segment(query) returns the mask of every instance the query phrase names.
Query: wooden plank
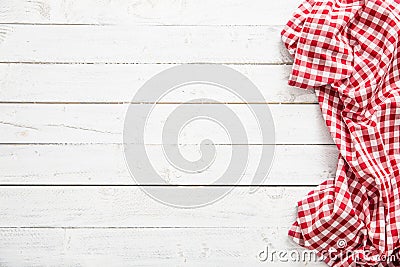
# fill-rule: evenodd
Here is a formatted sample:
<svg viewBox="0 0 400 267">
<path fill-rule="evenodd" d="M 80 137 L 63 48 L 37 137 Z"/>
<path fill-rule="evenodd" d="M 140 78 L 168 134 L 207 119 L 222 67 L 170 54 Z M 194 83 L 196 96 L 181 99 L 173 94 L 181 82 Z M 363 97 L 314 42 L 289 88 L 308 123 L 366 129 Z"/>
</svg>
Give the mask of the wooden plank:
<svg viewBox="0 0 400 267">
<path fill-rule="evenodd" d="M 124 158 L 122 145 L 111 144 L 107 145 L 3 145 L 0 150 L 0 184 L 66 184 L 89 185 L 93 184 L 126 185 L 136 184 L 129 174 Z M 316 185 L 335 175 L 338 153 L 335 145 L 289 145 L 277 146 L 272 167 L 267 178 L 263 184 L 267 185 Z M 206 184 L 219 177 L 228 165 L 225 159 L 230 160 L 230 147 L 224 146 L 217 146 L 217 152 L 216 159 L 210 168 L 199 174 L 186 174 L 173 167 L 163 157 L 161 145 L 148 145 L 146 149 L 151 152 L 149 159 L 161 177 L 170 184 Z M 249 164 L 240 182 L 241 185 L 249 185 L 257 168 L 259 154 L 262 148 L 257 145 L 249 147 Z M 181 148 L 185 157 L 192 158 L 198 157 L 199 149 L 198 145 L 188 145 Z M 236 173 L 240 177 L 241 173 Z"/>
<path fill-rule="evenodd" d="M 130 102 L 137 91 L 145 82 L 158 73 L 176 65 L 156 65 L 152 64 L 138 65 L 117 65 L 113 64 L 99 65 L 79 65 L 63 64 L 59 65 L 49 64 L 0 64 L 0 102 L 77 102 L 81 103 L 94 102 L 121 102 L 125 103 Z M 277 103 L 316 103 L 316 98 L 312 90 L 304 90 L 288 86 L 287 81 L 292 65 L 230 65 L 230 67 L 240 72 L 249 78 L 257 87 L 262 94 L 265 100 L 258 102 Z M 199 84 L 195 87 L 187 87 L 183 90 L 178 90 L 171 96 L 167 95 L 163 102 L 185 102 L 189 97 L 192 99 L 210 97 L 223 102 L 234 103 L 241 103 L 241 100 L 219 90 L 208 91 L 203 85 Z M 150 100 L 143 98 L 143 103 Z"/>
<path fill-rule="evenodd" d="M 31 228 L 21 229 L 0 229 L 0 264 L 6 266 L 138 266 L 162 266 L 167 265 L 180 266 L 184 265 L 197 266 L 211 265 L 218 266 L 259 266 L 326 266 L 317 262 L 316 254 L 304 253 L 303 249 L 293 244 L 286 235 L 287 227 L 265 227 L 256 229 L 236 228 L 166 228 L 156 229 L 152 228 L 132 229 L 35 229 Z M 273 255 L 273 251 L 286 251 L 288 255 L 278 258 L 277 254 Z M 265 260 L 258 255 L 264 251 L 268 251 L 269 258 Z"/>
<path fill-rule="evenodd" d="M 219 227 L 244 227 L 248 228 L 261 227 L 273 227 L 278 225 L 289 226 L 294 222 L 297 201 L 306 196 L 311 187 L 262 187 L 253 193 L 248 187 L 236 187 L 222 199 L 210 205 L 195 209 L 183 209 L 167 206 L 156 201 L 149 197 L 138 186 L 1 186 L 0 191 L 0 227 Z M 175 186 L 168 186 L 161 189 L 173 193 L 176 188 Z"/>
<path fill-rule="evenodd" d="M 122 143 L 122 135 L 127 104 L 94 104 L 0 104 L 0 121 L 1 143 Z M 333 144 L 332 140 L 324 122 L 318 105 L 289 104 L 291 105 L 269 105 L 275 125 L 276 144 Z M 183 144 L 197 144 L 205 138 L 212 138 L 215 144 L 231 144 L 229 138 L 220 126 L 207 120 L 199 120 L 187 125 L 181 133 L 179 142 Z M 148 118 L 144 134 L 146 144 L 162 144 L 162 131 L 165 121 L 178 104 L 157 104 Z M 260 138 L 259 125 L 250 108 L 246 105 L 228 104 L 227 107 L 238 116 L 247 132 L 249 144 L 263 144 L 263 140 Z M 208 104 L 192 104 L 194 110 L 202 108 Z"/>
<path fill-rule="evenodd" d="M 0 62 L 83 63 L 192 63 L 200 62 L 204 63 L 276 64 L 287 64 L 291 62 L 291 57 L 282 44 L 280 36 L 281 26 L 224 26 L 220 27 L 210 26 L 98 26 L 77 25 L 73 26 L 57 25 L 0 25 L 1 38 L 0 47 Z"/>
<path fill-rule="evenodd" d="M 284 24 L 301 0 L 282 0 L 277 2 L 273 1 L 253 0 L 249 2 L 242 0 L 221 0 L 217 1 L 207 0 L 200 1 L 190 0 L 181 1 L 173 0 L 134 1 L 132 0 L 106 1 L 84 0 L 43 0 L 37 1 L 15 0 L 3 0 L 0 4 L 0 23 L 64 23 L 115 24 L 121 24 L 190 25 L 269 25 Z"/>
</svg>

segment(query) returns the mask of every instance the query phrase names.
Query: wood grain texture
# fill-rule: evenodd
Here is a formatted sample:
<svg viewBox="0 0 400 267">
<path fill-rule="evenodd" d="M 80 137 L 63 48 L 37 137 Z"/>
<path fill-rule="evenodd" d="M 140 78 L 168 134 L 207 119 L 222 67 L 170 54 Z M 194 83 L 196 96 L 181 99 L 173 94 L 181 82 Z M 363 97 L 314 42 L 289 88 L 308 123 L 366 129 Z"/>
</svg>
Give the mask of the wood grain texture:
<svg viewBox="0 0 400 267">
<path fill-rule="evenodd" d="M 167 228 L 113 229 L 16 229 L 0 229 L 0 263 L 5 266 L 138 266 L 157 266 L 166 265 L 181 266 L 185 265 L 196 266 L 212 265 L 217 266 L 289 266 L 293 267 L 308 266 L 325 266 L 317 262 L 315 256 L 302 257 L 304 250 L 295 246 L 286 236 L 287 228 L 278 226 L 249 229 L 241 228 Z M 293 252 L 293 259 L 288 255 L 278 258 L 277 254 L 271 255 L 273 251 L 279 251 L 285 250 L 289 253 Z M 267 247 L 270 257 L 264 261 L 260 261 L 259 254 L 263 251 L 267 251 Z M 297 257 L 308 259 L 301 262 L 295 261 Z"/>
<path fill-rule="evenodd" d="M 221 0 L 217 1 L 207 0 L 201 2 L 194 0 L 154 0 L 150 1 L 140 0 L 124 0 L 112 1 L 102 0 L 98 1 L 92 0 L 39 0 L 35 1 L 21 0 L 3 0 L 0 4 L 0 23 L 36 23 L 67 24 L 128 24 L 175 25 L 273 25 L 285 23 L 300 1 L 296 0 L 282 0 L 277 2 L 273 1 L 254 0 L 250 3 L 244 0 Z"/>
<path fill-rule="evenodd" d="M 242 227 L 246 228 L 263 227 L 273 227 L 279 225 L 289 226 L 293 223 L 295 216 L 296 204 L 299 199 L 306 196 L 311 187 L 262 187 L 252 193 L 249 187 L 237 187 L 222 199 L 214 204 L 194 209 L 184 209 L 167 206 L 156 201 L 149 197 L 137 186 L 15 186 L 0 187 L 0 227 L 216 227 L 220 228 L 229 227 Z M 176 188 L 167 186 L 164 189 L 173 193 Z"/>
<path fill-rule="evenodd" d="M 220 27 L 210 26 L 97 26 L 77 25 L 73 26 L 59 25 L 0 25 L 0 31 L 4 29 L 8 30 L 0 44 L 0 62 L 72 63 L 122 64 L 153 63 L 205 63 L 270 64 L 289 64 L 292 60 L 280 39 L 281 26 L 224 26 Z"/>
<path fill-rule="evenodd" d="M 166 265 L 217 266 L 324 266 L 313 262 L 260 262 L 257 256 L 264 248 L 303 251 L 289 240 L 286 232 L 295 219 L 296 203 L 323 180 L 334 177 L 338 153 L 326 128 L 313 91 L 300 90 L 287 86 L 292 60 L 280 41 L 280 31 L 301 0 L 266 1 L 262 0 L 203 0 L 2 0 L 0 7 L 0 266 L 162 266 Z M 269 104 L 276 126 L 276 154 L 269 176 L 264 185 L 253 193 L 248 186 L 257 166 L 257 156 L 264 143 L 257 137 L 258 130 L 241 99 L 202 86 L 188 87 L 165 97 L 155 108 L 155 114 L 147 129 L 146 149 L 163 179 L 174 185 L 161 187 L 173 194 L 178 185 L 203 185 L 224 167 L 231 148 L 225 135 L 212 125 L 195 125 L 184 131 L 179 141 L 182 153 L 189 158 L 199 157 L 198 143 L 206 136 L 217 144 L 217 159 L 212 167 L 199 176 L 187 178 L 160 158 L 161 143 L 160 132 L 170 110 L 189 99 L 208 97 L 226 103 L 242 120 L 249 135 L 250 163 L 240 183 L 226 196 L 214 204 L 195 209 L 179 209 L 164 205 L 150 198 L 133 180 L 128 173 L 123 154 L 122 136 L 125 113 L 133 96 L 144 82 L 161 71 L 181 63 L 222 63 L 242 72 L 259 88 L 264 98 L 255 103 Z M 150 99 L 137 99 L 134 104 L 142 105 Z"/>
<path fill-rule="evenodd" d="M 136 184 L 129 174 L 123 154 L 123 146 L 115 144 L 107 145 L 2 145 L 0 151 L 0 184 L 77 184 L 130 185 Z M 338 153 L 334 145 L 311 146 L 305 145 L 285 145 L 276 147 L 275 157 L 270 171 L 264 185 L 316 185 L 323 181 L 334 176 L 335 172 Z M 221 175 L 221 171 L 229 165 L 224 158 L 230 159 L 229 148 L 225 146 L 217 146 L 217 159 L 210 168 L 196 175 L 183 173 L 172 166 L 162 156 L 162 147 L 158 145 L 148 145 L 146 149 L 153 153 L 148 155 L 154 167 L 162 178 L 170 184 L 204 184 Z M 257 146 L 250 146 L 250 154 L 249 165 L 240 182 L 241 186 L 250 184 L 258 163 L 257 156 L 262 147 Z M 197 157 L 200 152 L 198 145 L 188 145 L 183 148 L 184 156 L 190 158 Z M 237 173 L 239 178 L 241 173 Z"/>
<path fill-rule="evenodd" d="M 110 104 L 99 104 L 93 105 L 87 104 L 0 104 L 0 130 L 2 134 L 1 143 L 122 143 L 122 136 L 125 115 L 128 105 Z M 332 140 L 324 122 L 318 105 L 303 105 L 291 104 L 289 105 L 269 105 L 275 125 L 276 144 L 333 144 Z M 212 138 L 215 144 L 231 144 L 221 128 L 207 122 L 201 122 L 198 124 L 188 125 L 180 136 L 180 143 L 185 144 L 197 144 L 206 136 Z M 148 119 L 145 135 L 145 144 L 162 144 L 161 138 L 162 128 L 168 116 L 178 105 L 174 104 L 162 104 L 156 106 Z M 260 138 L 257 121 L 246 105 L 227 104 L 227 106 L 240 118 L 247 132 L 249 144 L 259 144 L 263 142 Z M 207 104 L 192 104 L 193 110 Z M 202 128 L 206 127 L 207 131 L 201 130 Z"/>
<path fill-rule="evenodd" d="M 130 102 L 135 94 L 145 82 L 160 72 L 170 68 L 176 65 L 156 65 L 152 64 L 136 65 L 117 65 L 113 64 L 99 65 L 85 65 L 63 64 L 59 65 L 49 64 L 0 64 L 0 102 L 49 102 L 53 103 L 62 102 L 96 103 L 105 102 L 112 102 L 125 103 Z M 228 65 L 232 68 L 240 72 L 251 80 L 257 87 L 264 97 L 264 102 L 271 103 L 316 103 L 316 98 L 313 90 L 303 90 L 288 86 L 287 82 L 292 65 Z M 209 91 L 200 84 L 196 87 L 187 87 L 174 93 L 174 95 L 162 100 L 165 102 L 182 102 L 190 97 L 193 99 L 211 97 L 222 102 L 235 103 L 243 102 L 229 94 L 225 94 L 219 90 Z M 143 103 L 150 100 L 143 98 Z"/>
</svg>

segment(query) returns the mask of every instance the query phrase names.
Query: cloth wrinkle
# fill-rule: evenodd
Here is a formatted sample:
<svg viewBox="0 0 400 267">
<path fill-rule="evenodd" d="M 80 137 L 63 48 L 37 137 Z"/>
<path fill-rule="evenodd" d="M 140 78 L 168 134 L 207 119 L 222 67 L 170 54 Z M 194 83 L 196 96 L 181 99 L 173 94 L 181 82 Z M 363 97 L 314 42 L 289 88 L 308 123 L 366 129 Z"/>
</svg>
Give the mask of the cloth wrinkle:
<svg viewBox="0 0 400 267">
<path fill-rule="evenodd" d="M 289 236 L 300 245 L 318 252 L 322 256 L 326 249 L 333 248 L 336 256 L 342 256 L 342 252 L 352 251 L 352 255 L 346 255 L 342 257 L 325 257 L 325 262 L 330 266 L 400 266 L 398 257 L 386 259 L 399 253 L 400 217 L 400 175 L 399 171 L 400 159 L 400 39 L 400 0 L 306 0 L 297 9 L 282 31 L 282 40 L 293 59 L 293 66 L 287 84 L 304 89 L 314 89 L 326 124 L 339 151 L 337 171 L 334 178 L 330 178 L 298 202 L 297 218 L 289 232 Z M 346 243 L 345 248 L 338 244 Z"/>
</svg>

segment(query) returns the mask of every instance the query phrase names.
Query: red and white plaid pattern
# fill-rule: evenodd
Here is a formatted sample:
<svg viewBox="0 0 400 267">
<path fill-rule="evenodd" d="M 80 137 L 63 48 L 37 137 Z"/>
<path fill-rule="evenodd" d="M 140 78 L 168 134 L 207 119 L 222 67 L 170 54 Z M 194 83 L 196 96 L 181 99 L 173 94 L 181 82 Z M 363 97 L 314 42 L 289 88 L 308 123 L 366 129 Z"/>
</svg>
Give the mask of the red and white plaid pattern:
<svg viewBox="0 0 400 267">
<path fill-rule="evenodd" d="M 399 257 L 393 258 L 399 253 L 400 215 L 400 196 L 399 192 L 400 180 L 400 77 L 399 68 L 400 48 L 399 36 L 400 28 L 400 0 L 308 0 L 301 4 L 282 32 L 283 42 L 295 61 L 289 79 L 290 85 L 306 89 L 314 89 L 325 121 L 340 152 L 336 177 L 326 181 L 298 203 L 297 219 L 288 234 L 300 245 L 318 252 L 329 266 L 400 266 Z"/>
</svg>

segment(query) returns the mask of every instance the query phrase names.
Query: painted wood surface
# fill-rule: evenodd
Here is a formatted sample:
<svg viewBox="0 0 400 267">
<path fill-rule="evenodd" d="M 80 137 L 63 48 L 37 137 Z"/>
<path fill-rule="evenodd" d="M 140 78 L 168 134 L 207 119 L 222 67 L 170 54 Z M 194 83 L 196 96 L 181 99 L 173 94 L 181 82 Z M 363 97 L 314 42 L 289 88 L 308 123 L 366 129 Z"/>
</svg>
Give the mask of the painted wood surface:
<svg viewBox="0 0 400 267">
<path fill-rule="evenodd" d="M 23 266 L 50 265 L 75 266 L 163 266 L 167 265 L 180 266 L 200 266 L 209 265 L 211 261 L 214 266 L 236 266 L 240 265 L 263 266 L 325 266 L 314 256 L 293 245 L 286 237 L 287 228 L 277 227 L 249 228 L 128 228 L 120 229 L 100 228 L 82 229 L 72 228 L 0 229 L 0 236 L 0 262 L 7 266 Z M 278 257 L 276 253 L 284 249 L 288 251 L 286 255 Z M 266 250 L 270 256 L 266 259 L 264 254 L 259 254 Z M 305 261 L 297 261 L 305 257 Z M 20 254 L 15 256 L 15 250 Z"/>
<path fill-rule="evenodd" d="M 124 64 L 107 64 L 103 65 L 71 64 L 0 64 L 0 102 L 71 103 L 126 103 L 131 102 L 134 96 L 142 85 L 148 80 L 159 73 L 177 65 L 172 64 L 162 65 L 150 64 L 140 65 Z M 286 85 L 291 69 L 291 65 L 228 65 L 250 79 L 263 95 L 264 100 L 258 103 L 316 103 L 316 98 L 313 90 L 302 90 Z M 227 94 L 220 90 L 211 91 L 200 85 L 196 87 L 186 87 L 163 99 L 162 103 L 182 102 L 192 97 L 192 99 L 210 97 L 210 93 L 217 100 L 229 103 L 244 103 L 239 99 Z M 142 98 L 140 102 L 148 102 L 149 98 Z"/>
<path fill-rule="evenodd" d="M 0 62 L 59 63 L 111 64 L 166 63 L 208 63 L 237 64 L 288 64 L 293 61 L 281 42 L 280 35 L 283 26 L 224 26 L 220 27 L 210 26 L 126 26 L 58 25 L 0 25 L 0 42 Z"/>
<path fill-rule="evenodd" d="M 94 185 L 98 184 L 107 185 L 132 185 L 137 183 L 130 175 L 124 159 L 122 144 L 72 145 L 58 145 L 1 145 L 0 153 L 0 184 L 47 184 Z M 335 145 L 281 145 L 276 147 L 274 162 L 264 183 L 266 185 L 315 185 L 335 175 L 338 153 Z M 219 176 L 228 163 L 218 158 L 227 156 L 229 147 L 223 146 L 217 146 L 217 160 L 210 168 L 197 175 L 184 175 L 165 161 L 161 155 L 162 145 L 148 145 L 146 149 L 151 153 L 149 157 L 160 176 L 169 184 L 204 184 Z M 240 185 L 250 185 L 258 162 L 257 156 L 262 148 L 258 145 L 250 146 L 250 154 L 249 165 L 240 181 Z M 182 148 L 185 157 L 194 158 L 199 156 L 200 151 L 198 145 L 187 145 Z"/>
<path fill-rule="evenodd" d="M 55 186 L 5 186 L 0 188 L 1 193 L 0 214 L 1 218 L 0 227 L 218 227 L 242 227 L 246 228 L 274 226 L 290 226 L 294 220 L 296 201 L 306 196 L 311 187 L 262 187 L 253 193 L 249 187 L 239 187 L 235 188 L 221 200 L 205 207 L 190 209 L 170 207 L 156 201 L 149 197 L 137 186 Z M 165 189 L 173 193 L 175 188 L 166 185 Z"/>
<path fill-rule="evenodd" d="M 325 126 L 313 91 L 301 90 L 287 86 L 292 60 L 280 41 L 280 30 L 301 1 L 229 0 L 212 1 L 180 0 L 81 0 L 5 0 L 0 2 L 0 219 L 0 266 L 115 266 L 206 265 L 322 266 L 312 262 L 261 262 L 256 255 L 267 246 L 272 249 L 302 250 L 287 238 L 287 230 L 295 219 L 296 203 L 323 180 L 334 177 L 338 153 Z M 243 178 L 225 198 L 211 205 L 196 209 L 179 209 L 163 205 L 147 196 L 129 175 L 123 156 L 122 134 L 125 112 L 135 93 L 150 78 L 160 72 L 181 63 L 223 63 L 244 74 L 258 87 L 264 98 L 251 104 L 260 105 L 269 103 L 276 129 L 276 154 L 268 178 L 256 192 L 251 192 L 249 187 L 257 162 L 257 153 L 266 145 L 257 137 L 258 130 L 243 101 L 230 95 L 204 87 L 188 87 L 164 98 L 156 106 L 153 119 L 149 124 L 146 147 L 161 176 L 171 184 L 164 189 L 173 192 L 177 185 L 203 186 L 226 165 L 231 147 L 223 133 L 211 125 L 207 125 L 207 134 L 217 145 L 217 156 L 225 160 L 219 161 L 199 177 L 184 177 L 160 157 L 161 144 L 160 131 L 169 111 L 188 99 L 210 97 L 225 103 L 241 117 L 249 136 L 252 157 Z M 198 143 L 206 136 L 193 125 L 179 138 L 179 145 L 184 155 L 191 159 L 199 156 Z M 134 105 L 145 105 L 149 98 L 135 100 Z"/>
<path fill-rule="evenodd" d="M 280 25 L 286 23 L 295 8 L 301 1 L 297 0 L 266 1 L 260 0 L 254 0 L 250 2 L 243 0 L 221 0 L 217 1 L 207 0 L 201 2 L 194 0 L 153 0 L 149 1 L 125 0 L 110 1 L 104 0 L 97 1 L 93 0 L 82 1 L 78 0 L 40 0 L 36 1 L 20 0 L 3 0 L 0 4 L 0 23 L 26 23 L 37 24 L 41 23 L 56 24 L 135 24 L 158 25 Z"/>
<path fill-rule="evenodd" d="M 128 108 L 128 104 L 0 104 L 0 119 L 1 143 L 122 143 L 125 116 Z M 275 127 L 276 144 L 333 144 L 332 139 L 324 123 L 319 106 L 315 104 L 309 105 L 296 104 L 286 105 L 269 105 Z M 197 143 L 205 136 L 212 139 L 215 144 L 230 144 L 221 128 L 205 121 L 198 124 L 188 124 L 181 136 L 180 142 L 186 144 Z M 180 105 L 176 104 L 159 104 L 153 109 L 148 118 L 145 135 L 145 144 L 162 144 L 162 128 L 170 113 Z M 226 106 L 236 114 L 243 124 L 247 132 L 249 144 L 259 144 L 264 142 L 260 139 L 258 121 L 251 112 L 251 105 L 243 105 L 227 104 Z M 192 104 L 193 110 L 203 108 L 205 104 Z M 198 131 L 206 127 L 207 131 Z M 140 116 L 147 117 L 146 113 Z"/>
</svg>

